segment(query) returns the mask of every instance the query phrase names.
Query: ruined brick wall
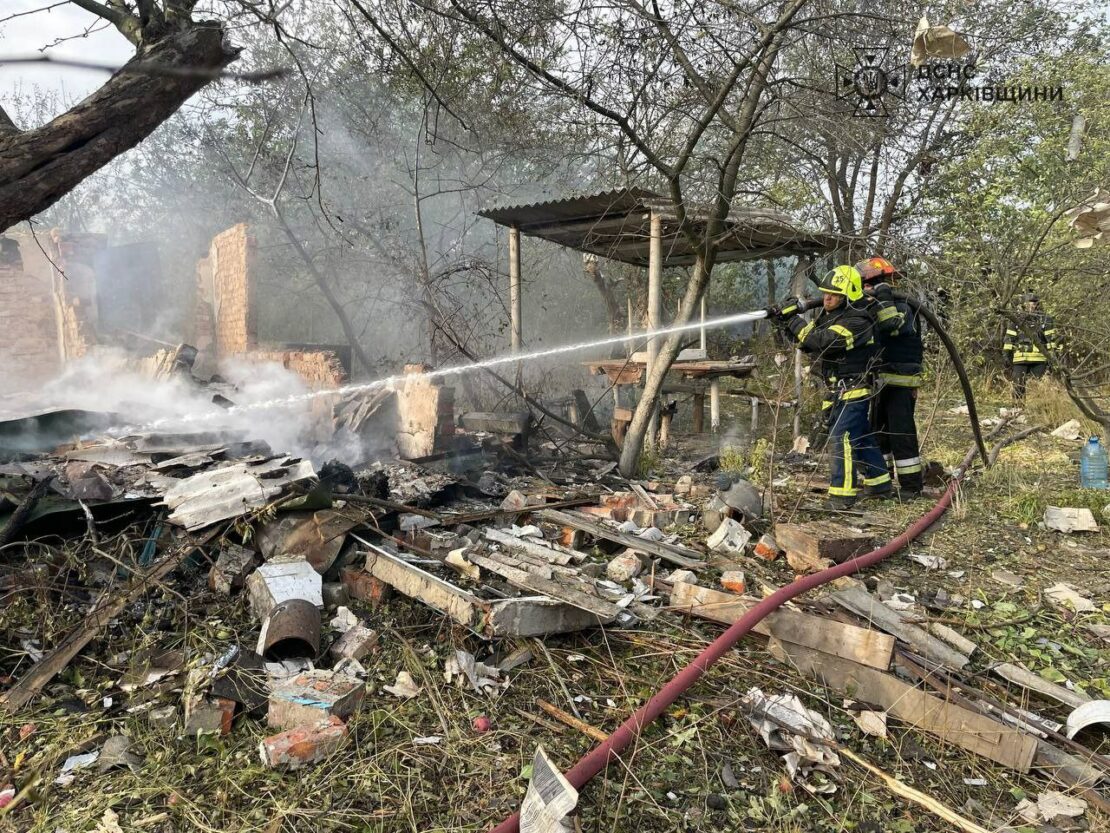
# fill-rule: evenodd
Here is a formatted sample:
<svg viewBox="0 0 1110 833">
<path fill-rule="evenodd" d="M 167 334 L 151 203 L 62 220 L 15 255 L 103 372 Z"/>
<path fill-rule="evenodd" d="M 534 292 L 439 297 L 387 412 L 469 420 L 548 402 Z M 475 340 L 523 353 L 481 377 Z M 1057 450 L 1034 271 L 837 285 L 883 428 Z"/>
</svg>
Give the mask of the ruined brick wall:
<svg viewBox="0 0 1110 833">
<path fill-rule="evenodd" d="M 60 332 L 67 361 L 84 357 L 96 342 L 96 332 L 99 319 L 97 292 L 97 278 L 94 262 L 97 254 L 107 246 L 107 237 L 101 234 L 64 232 L 59 229 L 51 229 L 47 245 L 54 263 L 46 265 L 59 269 L 65 278 L 54 283 L 60 291 L 58 310 L 61 320 Z M 29 247 L 25 240 L 22 248 L 26 259 Z M 38 244 L 31 244 L 38 250 Z"/>
<path fill-rule="evenodd" d="M 85 307 L 80 298 L 72 298 L 61 302 L 58 308 L 61 319 L 61 336 L 64 346 L 66 360 L 78 359 L 86 355 L 95 340 Z"/>
<path fill-rule="evenodd" d="M 258 349 L 245 354 L 243 358 L 252 362 L 275 362 L 298 374 L 312 390 L 325 390 L 339 387 L 347 381 L 347 375 L 337 355 L 331 351 L 299 351 Z"/>
<path fill-rule="evenodd" d="M 83 357 L 95 342 L 94 327 L 96 315 L 96 275 L 91 263 L 106 241 L 102 235 L 64 233 L 56 229 L 36 236 L 18 233 L 0 238 L 0 326 L 4 326 L 0 346 L 0 364 L 3 379 L 16 390 L 30 390 L 60 373 L 66 360 Z"/>
<path fill-rule="evenodd" d="M 396 436 L 396 443 L 399 455 L 406 460 L 430 455 L 441 448 L 454 429 L 454 388 L 443 385 L 440 378 L 430 379 L 422 374 L 430 368 L 421 364 L 404 365 L 403 373 L 407 377 L 396 386 L 398 426 Z"/>
<path fill-rule="evenodd" d="M 0 375 L 6 387 L 18 391 L 27 390 L 56 375 L 61 370 L 61 356 L 58 343 L 58 333 L 50 284 L 39 276 L 24 271 L 18 266 L 0 265 L 0 326 L 4 335 L 0 340 Z"/>
<path fill-rule="evenodd" d="M 250 362 L 277 363 L 301 377 L 310 389 L 319 391 L 335 389 L 347 382 L 347 375 L 337 355 L 330 351 L 312 351 L 265 349 L 257 349 L 244 354 L 240 357 Z M 339 399 L 338 394 L 314 398 L 310 404 L 310 411 L 313 415 L 315 440 L 325 441 L 334 431 L 333 422 L 334 414 L 333 410 Z"/>
<path fill-rule="evenodd" d="M 255 333 L 251 305 L 250 270 L 253 246 L 246 224 L 240 223 L 213 237 L 207 257 L 200 259 L 197 268 L 197 302 L 194 314 L 193 342 L 200 349 L 210 349 L 215 360 L 249 351 L 255 346 Z"/>
</svg>

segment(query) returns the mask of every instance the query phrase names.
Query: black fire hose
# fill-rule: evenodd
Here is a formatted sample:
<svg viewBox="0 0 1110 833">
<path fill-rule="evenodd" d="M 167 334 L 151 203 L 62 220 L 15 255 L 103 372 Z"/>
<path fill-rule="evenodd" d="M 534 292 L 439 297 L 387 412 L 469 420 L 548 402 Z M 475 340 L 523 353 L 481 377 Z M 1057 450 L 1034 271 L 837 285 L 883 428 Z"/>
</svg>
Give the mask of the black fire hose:
<svg viewBox="0 0 1110 833">
<path fill-rule="evenodd" d="M 975 442 L 985 466 L 991 466 L 988 452 L 982 435 L 973 392 L 966 370 L 956 346 L 936 314 L 924 303 L 905 294 L 895 292 L 895 298 L 903 301 L 925 319 L 937 334 L 948 353 L 961 384 Z"/>
<path fill-rule="evenodd" d="M 900 292 L 893 292 L 894 298 L 907 304 L 918 314 L 922 316 L 936 332 L 948 354 L 959 379 L 967 408 L 974 440 L 985 466 L 990 466 L 989 454 L 982 435 L 972 388 L 966 370 L 956 346 L 937 315 L 924 303 L 910 296 Z M 823 302 L 819 299 L 801 299 L 798 311 L 803 312 L 820 306 Z"/>
</svg>

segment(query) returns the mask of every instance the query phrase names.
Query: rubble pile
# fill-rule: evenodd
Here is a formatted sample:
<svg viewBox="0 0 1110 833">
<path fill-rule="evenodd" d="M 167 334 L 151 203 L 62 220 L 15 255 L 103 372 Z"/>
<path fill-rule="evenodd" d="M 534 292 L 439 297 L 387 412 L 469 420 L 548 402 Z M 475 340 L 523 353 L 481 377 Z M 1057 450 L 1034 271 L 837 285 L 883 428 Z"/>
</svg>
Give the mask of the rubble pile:
<svg viewBox="0 0 1110 833">
<path fill-rule="evenodd" d="M 145 751 L 119 730 L 139 719 L 171 742 L 248 738 L 255 762 L 274 773 L 316 766 L 351 752 L 364 719 L 380 728 L 386 710 L 411 702 L 439 703 L 445 689 L 468 693 L 473 709 L 450 715 L 435 707 L 436 733 L 408 731 L 411 748 L 441 748 L 459 734 L 494 737 L 521 671 L 551 659 L 547 646 L 584 645 L 596 630 L 661 636 L 703 620 L 728 626 L 785 582 L 873 550 L 883 530 L 880 518 L 773 521 L 773 494 L 745 479 L 712 471 L 680 470 L 662 480 L 622 481 L 606 466 L 576 460 L 539 471 L 501 450 L 505 436 L 457 430 L 470 448 L 421 463 L 395 459 L 352 467 L 337 459 L 318 466 L 244 436 L 209 432 L 96 437 L 60 444 L 47 453 L 19 451 L 0 467 L 0 531 L 6 544 L 21 540 L 32 560 L 9 556 L 0 574 L 9 644 L 19 646 L 0 659 L 0 709 L 25 718 L 14 748 L 34 758 L 59 790 L 106 772 L 143 772 Z M 952 605 L 950 595 L 900 592 L 887 582 L 844 579 L 818 596 L 776 610 L 753 629 L 776 676 L 790 670 L 838 695 L 866 735 L 883 738 L 895 722 L 1018 773 L 1040 772 L 1095 804 L 1106 760 L 1079 740 L 1105 717 L 1104 701 L 980 654 L 976 641 L 924 616 Z M 767 681 L 723 706 L 784 760 L 787 782 L 819 795 L 835 794 L 854 755 L 813 697 L 770 688 Z M 607 733 L 583 718 L 592 696 L 565 691 L 573 714 L 543 699 L 515 703 L 541 727 L 570 727 L 598 742 Z M 36 748 L 36 721 L 52 710 L 94 712 L 101 727 L 64 748 Z M 813 472 L 808 457 L 795 451 L 779 462 L 776 493 L 805 496 Z M 25 801 L 26 770 L 0 760 L 5 803 Z M 1045 597 L 1073 616 L 1095 609 L 1081 593 L 1062 584 Z M 468 421 L 484 429 L 507 425 L 519 450 L 522 422 L 485 413 Z M 923 571 L 955 573 L 941 556 L 911 552 L 905 562 Z M 415 647 L 406 636 L 417 621 L 447 645 Z M 1024 805 L 1025 817 L 1069 815 L 1047 799 Z M 92 656 L 109 681 L 88 686 L 82 672 Z M 534 771 L 548 756 L 529 745 Z M 566 663 L 586 662 L 584 654 L 570 652 Z"/>
</svg>

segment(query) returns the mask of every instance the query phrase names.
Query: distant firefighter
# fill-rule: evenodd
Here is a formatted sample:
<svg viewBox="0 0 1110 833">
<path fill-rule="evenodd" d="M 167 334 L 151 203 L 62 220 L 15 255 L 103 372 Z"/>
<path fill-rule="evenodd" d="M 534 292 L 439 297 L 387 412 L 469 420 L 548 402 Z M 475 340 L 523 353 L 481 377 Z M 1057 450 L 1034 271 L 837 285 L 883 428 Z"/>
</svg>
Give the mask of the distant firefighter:
<svg viewBox="0 0 1110 833">
<path fill-rule="evenodd" d="M 1043 377 L 1047 370 L 1047 354 L 1058 349 L 1056 329 L 1053 320 L 1041 310 L 1038 295 L 1027 293 L 1019 298 L 1023 308 L 1021 313 L 1024 327 L 1007 326 L 1003 350 L 1012 369 L 1012 377 L 1015 402 L 1024 402 L 1026 385 L 1028 376 Z M 1034 336 L 1032 340 L 1026 330 Z"/>
</svg>

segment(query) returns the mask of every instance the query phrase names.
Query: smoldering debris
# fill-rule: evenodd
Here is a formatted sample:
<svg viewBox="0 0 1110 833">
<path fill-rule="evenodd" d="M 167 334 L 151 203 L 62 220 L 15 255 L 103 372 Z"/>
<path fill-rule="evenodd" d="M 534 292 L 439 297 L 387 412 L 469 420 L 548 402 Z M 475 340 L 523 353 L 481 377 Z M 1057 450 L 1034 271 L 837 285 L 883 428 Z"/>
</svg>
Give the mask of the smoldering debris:
<svg viewBox="0 0 1110 833">
<path fill-rule="evenodd" d="M 680 654 L 672 632 L 697 617 L 726 627 L 760 603 L 759 595 L 791 580 L 800 554 L 834 555 L 865 534 L 827 521 L 774 525 L 771 510 L 730 477 L 675 466 L 655 480 L 626 481 L 586 454 L 569 454 L 519 423 L 487 414 L 446 424 L 438 394 L 430 414 L 452 445 L 417 462 L 389 458 L 366 465 L 337 459 L 320 466 L 258 438 L 249 428 L 154 431 L 87 438 L 0 467 L 4 482 L 0 526 L 6 535 L 17 506 L 30 507 L 5 553 L 27 552 L 23 561 L 0 564 L 0 592 L 21 615 L 9 638 L 15 650 L 0 654 L 0 707 L 16 714 L 52 713 L 51 724 L 87 740 L 72 747 L 53 736 L 49 753 L 30 728 L 12 743 L 33 762 L 12 775 L 20 796 L 39 760 L 49 759 L 52 788 L 75 803 L 103 779 L 149 778 L 166 745 L 189 766 L 214 741 L 240 760 L 244 745 L 275 771 L 315 766 L 324 790 L 368 748 L 368 727 L 389 714 L 389 736 L 409 754 L 442 755 L 435 766 L 507 737 L 564 726 L 602 741 L 622 719 L 615 680 L 644 655 Z M 785 772 L 778 789 L 832 793 L 857 764 L 850 721 L 826 698 L 807 697 L 804 679 L 811 676 L 858 703 L 891 733 L 923 732 L 1023 773 L 1046 747 L 1069 763 L 1059 771 L 1087 777 L 1080 758 L 1057 748 L 1059 737 L 1027 734 L 1030 719 L 1003 724 L 997 690 L 989 704 L 952 651 L 940 651 L 905 617 L 879 616 L 889 606 L 857 587 L 862 602 L 830 614 L 835 599 L 798 598 L 760 623 L 752 633 L 768 638 L 765 674 L 791 674 L 797 697 L 748 695 L 753 726 L 783 758 L 763 751 L 762 766 L 737 768 L 746 785 L 758 770 Z M 716 724 L 678 708 L 668 711 L 670 745 L 684 746 Z M 751 542 L 713 552 L 700 530 L 709 516 L 726 529 L 744 528 Z M 375 416 L 369 403 L 355 404 L 345 428 Z M 673 667 L 636 667 L 635 674 L 662 682 Z M 28 499 L 35 482 L 51 485 L 37 506 Z M 930 676 L 946 681 L 940 692 L 912 682 Z M 179 379 L 191 397 L 212 389 Z M 555 693 L 575 715 L 542 699 Z M 949 701 L 944 692 L 959 684 L 962 701 Z M 466 423 L 506 431 L 467 433 Z M 112 763 L 99 774 L 88 754 Z M 624 656 L 596 649 L 623 643 Z M 563 744 L 551 761 L 572 761 Z M 754 642 L 742 662 L 759 662 Z M 810 477 L 803 460 L 794 475 Z"/>
</svg>

